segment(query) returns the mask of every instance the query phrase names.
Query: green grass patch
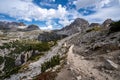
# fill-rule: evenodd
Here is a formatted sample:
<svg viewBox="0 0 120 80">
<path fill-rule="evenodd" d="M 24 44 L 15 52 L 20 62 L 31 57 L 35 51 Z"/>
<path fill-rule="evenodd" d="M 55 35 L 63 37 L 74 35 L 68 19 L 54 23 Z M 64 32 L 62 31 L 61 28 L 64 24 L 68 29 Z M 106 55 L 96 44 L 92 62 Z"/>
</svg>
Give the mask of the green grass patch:
<svg viewBox="0 0 120 80">
<path fill-rule="evenodd" d="M 4 59 L 1 55 L 0 58 L 0 66 L 4 61 Z"/>
<path fill-rule="evenodd" d="M 109 34 L 112 33 L 120 31 L 120 20 L 115 22 L 114 22 L 110 24 Z"/>
<path fill-rule="evenodd" d="M 86 33 L 93 31 L 99 31 L 103 28 L 97 26 L 92 28 L 91 28 L 85 31 L 88 32 Z"/>
<path fill-rule="evenodd" d="M 43 53 L 38 54 L 34 55 L 27 60 L 30 61 L 28 60 L 32 61 L 36 61 L 43 55 L 45 54 Z"/>
</svg>

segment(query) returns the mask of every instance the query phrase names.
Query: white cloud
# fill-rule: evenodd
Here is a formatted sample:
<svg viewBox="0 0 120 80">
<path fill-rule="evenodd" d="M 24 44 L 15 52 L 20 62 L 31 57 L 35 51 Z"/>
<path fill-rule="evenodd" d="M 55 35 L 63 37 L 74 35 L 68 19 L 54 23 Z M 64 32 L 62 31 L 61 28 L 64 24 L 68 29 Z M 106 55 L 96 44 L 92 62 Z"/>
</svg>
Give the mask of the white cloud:
<svg viewBox="0 0 120 80">
<path fill-rule="evenodd" d="M 5 1 L 1 1 L 0 4 L 0 13 L 6 14 L 11 16 L 12 17 L 17 18 L 18 20 L 22 19 L 24 20 L 31 21 L 32 19 L 37 20 L 45 20 L 55 18 L 59 18 L 63 19 L 67 13 L 66 8 L 61 6 L 62 5 L 59 5 L 57 10 L 55 9 L 47 9 L 39 7 L 31 2 L 31 1 L 12 0 L 13 1 L 9 0 L 3 0 Z"/>
<path fill-rule="evenodd" d="M 57 0 L 52 0 L 54 2 Z"/>
<path fill-rule="evenodd" d="M 112 1 L 110 0 L 102 0 L 96 4 L 97 9 L 98 8 L 101 8 L 105 6 L 106 5 L 107 5 Z"/>
<path fill-rule="evenodd" d="M 52 29 L 56 26 L 58 26 L 58 23 L 60 24 L 64 26 L 68 25 L 76 18 L 81 17 L 79 18 L 84 18 L 90 21 L 91 22 L 99 20 L 103 21 L 104 20 L 107 18 L 113 18 L 111 19 L 116 20 L 120 19 L 120 15 L 119 17 L 120 11 L 119 12 L 120 4 L 120 0 L 78 0 L 73 2 L 74 4 L 77 8 L 78 9 L 70 9 L 69 11 L 65 8 L 67 7 L 63 7 L 60 5 L 57 6 L 57 9 L 52 9 L 52 8 L 50 9 L 42 8 L 33 3 L 32 0 L 1 0 L 0 3 L 0 13 L 8 15 L 11 17 L 16 18 L 18 20 L 23 20 L 30 21 L 34 20 L 39 21 L 47 21 L 45 25 L 47 26 L 45 27 L 41 27 L 41 29 Z M 92 7 L 90 6 L 94 6 L 93 10 L 97 11 L 96 12 L 96 13 L 89 15 L 87 16 L 81 14 L 83 13 L 80 13 L 76 10 L 81 9 L 79 8 L 86 8 L 87 11 L 87 7 Z M 57 24 L 55 21 L 54 23 L 54 19 L 56 19 L 56 18 L 60 20 L 58 22 Z M 54 2 L 56 0 L 49 0 Z M 82 12 L 85 13 L 87 12 Z"/>
<path fill-rule="evenodd" d="M 86 8 L 88 7 L 95 6 L 93 7 L 97 9 L 102 8 L 108 6 L 118 5 L 120 2 L 120 0 L 76 0 L 78 1 L 74 1 L 74 5 L 76 6 L 77 10 L 81 8 Z"/>
<path fill-rule="evenodd" d="M 81 8 L 88 7 L 94 5 L 95 5 L 96 2 L 100 0 L 77 0 L 76 2 L 75 0 L 73 4 L 75 4 L 77 9 L 77 10 Z"/>
<path fill-rule="evenodd" d="M 46 27 L 40 27 L 40 29 L 45 30 L 52 30 L 54 28 L 52 27 L 54 26 L 50 25 Z"/>
<path fill-rule="evenodd" d="M 90 15 L 86 15 L 88 16 L 83 15 L 81 16 L 80 14 L 80 17 L 84 18 L 90 21 L 91 22 L 103 22 L 105 19 L 110 18 L 114 20 L 119 20 L 120 18 L 119 13 L 120 15 L 120 10 L 119 12 L 120 6 L 120 0 L 76 0 L 78 1 L 74 1 L 74 3 L 77 9 L 84 8 L 86 8 L 87 11 L 87 7 L 90 7 L 95 6 L 91 9 L 95 11 L 96 12 Z"/>
<path fill-rule="evenodd" d="M 119 9 L 120 5 L 119 7 L 117 6 L 114 7 L 106 8 L 99 9 L 96 13 L 91 15 L 85 16 L 85 18 L 92 22 L 95 21 L 93 22 L 97 21 L 96 22 L 98 21 L 95 19 L 99 19 L 101 22 L 108 18 L 110 18 L 114 20 L 119 20 L 120 19 L 120 15 L 119 17 L 120 13 Z"/>
<path fill-rule="evenodd" d="M 65 21 L 69 18 L 66 18 L 69 13 L 66 9 L 66 7 L 63 7 L 60 5 L 57 6 L 57 9 L 52 9 L 52 8 L 50 9 L 42 8 L 33 3 L 32 0 L 11 0 L 13 1 L 9 0 L 4 0 L 0 1 L 0 13 L 8 15 L 11 17 L 16 18 L 16 20 L 23 20 L 30 21 L 34 20 L 39 21 L 49 21 L 57 18 L 58 19 Z M 47 24 L 45 25 L 48 26 L 43 28 L 48 29 L 52 29 L 53 26 L 50 25 L 55 25 L 54 26 L 56 25 L 55 21 L 54 24 L 53 23 Z M 67 23 L 60 23 L 61 25 L 65 25 Z M 54 1 L 56 0 L 51 0 Z"/>
<path fill-rule="evenodd" d="M 62 23 L 64 27 L 65 26 L 69 24 L 70 24 L 71 21 L 67 20 L 69 19 L 65 19 L 63 20 L 59 20 L 59 22 L 61 25 Z"/>
<path fill-rule="evenodd" d="M 71 10 L 67 12 L 66 16 L 62 18 L 58 21 L 58 23 L 63 25 L 64 28 L 65 26 L 71 24 L 69 23 L 73 22 L 76 18 L 81 17 L 79 18 L 84 17 L 78 12 L 76 11 L 78 10 L 72 9 Z"/>
</svg>

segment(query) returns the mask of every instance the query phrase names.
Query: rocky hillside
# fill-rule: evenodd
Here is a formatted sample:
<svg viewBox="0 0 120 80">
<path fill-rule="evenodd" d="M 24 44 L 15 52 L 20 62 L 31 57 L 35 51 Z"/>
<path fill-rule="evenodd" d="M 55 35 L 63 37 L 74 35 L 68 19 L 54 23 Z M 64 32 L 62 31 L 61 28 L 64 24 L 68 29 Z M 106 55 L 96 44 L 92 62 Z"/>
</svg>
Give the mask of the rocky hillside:
<svg viewBox="0 0 120 80">
<path fill-rule="evenodd" d="M 73 71 L 74 73 L 74 77 L 72 78 L 76 78 L 78 80 L 119 80 L 120 78 L 120 64 L 119 60 L 120 52 L 120 21 L 112 23 L 106 23 L 106 26 L 99 27 L 93 26 L 90 30 L 86 30 L 86 32 L 82 33 L 80 33 L 77 35 L 73 37 L 69 40 L 68 39 L 67 44 L 72 45 L 74 45 L 74 47 L 72 47 L 72 51 L 68 54 L 68 63 L 67 65 L 71 66 L 66 68 L 69 68 L 70 72 Z M 110 28 L 105 28 L 108 27 Z M 60 80 L 59 78 L 58 80 Z"/>
</svg>

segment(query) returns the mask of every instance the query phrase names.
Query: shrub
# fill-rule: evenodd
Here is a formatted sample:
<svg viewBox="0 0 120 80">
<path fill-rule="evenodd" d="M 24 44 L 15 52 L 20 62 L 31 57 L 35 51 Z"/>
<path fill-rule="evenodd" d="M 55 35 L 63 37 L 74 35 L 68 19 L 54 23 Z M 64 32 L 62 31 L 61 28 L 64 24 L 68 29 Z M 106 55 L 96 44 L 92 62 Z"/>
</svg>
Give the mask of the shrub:
<svg viewBox="0 0 120 80">
<path fill-rule="evenodd" d="M 54 45 L 47 43 L 49 42 L 40 42 L 32 41 L 34 42 L 26 41 L 15 41 L 11 43 L 12 44 L 8 43 L 6 44 L 10 44 L 10 48 L 15 48 L 15 50 L 11 51 L 11 54 L 21 54 L 19 53 L 26 51 L 24 52 L 28 51 L 35 50 L 33 51 L 38 50 L 39 52 L 48 51 L 50 48 L 51 47 Z M 2 45 L 2 47 L 3 47 L 3 46 Z M 5 47 L 4 46 L 4 48 L 5 48 Z"/>
<path fill-rule="evenodd" d="M 5 60 L 5 65 L 3 71 L 7 72 L 11 71 L 11 68 L 12 70 L 15 66 L 15 59 L 14 59 L 10 57 L 6 57 L 4 58 Z"/>
<path fill-rule="evenodd" d="M 91 28 L 85 31 L 88 32 L 86 33 L 93 31 L 100 31 L 101 29 L 102 28 L 97 26 L 92 28 Z"/>
<path fill-rule="evenodd" d="M 120 19 L 119 21 L 111 23 L 110 26 L 109 33 L 112 33 L 120 31 Z"/>
<path fill-rule="evenodd" d="M 52 68 L 55 66 L 60 64 L 60 56 L 58 55 L 54 56 L 49 60 L 51 61 L 44 62 L 41 66 L 41 72 L 45 72 L 47 69 Z"/>
<path fill-rule="evenodd" d="M 0 58 L 0 66 L 4 61 L 4 59 L 1 55 Z"/>
<path fill-rule="evenodd" d="M 2 79 L 9 77 L 10 77 L 10 75 L 17 73 L 18 73 L 19 68 L 20 70 L 20 65 L 19 67 L 15 67 L 15 59 L 14 59 L 10 57 L 6 57 L 4 58 L 5 60 L 5 64 L 3 70 L 5 73 L 1 76 L 0 77 Z"/>
<path fill-rule="evenodd" d="M 45 54 L 42 53 L 34 55 L 27 60 L 36 61 L 43 55 Z"/>
<path fill-rule="evenodd" d="M 8 72 L 4 75 L 0 77 L 0 78 L 4 78 L 2 79 L 10 77 L 10 75 L 17 73 L 18 73 L 18 72 L 21 67 L 14 67 L 11 69 L 12 70 Z"/>
</svg>

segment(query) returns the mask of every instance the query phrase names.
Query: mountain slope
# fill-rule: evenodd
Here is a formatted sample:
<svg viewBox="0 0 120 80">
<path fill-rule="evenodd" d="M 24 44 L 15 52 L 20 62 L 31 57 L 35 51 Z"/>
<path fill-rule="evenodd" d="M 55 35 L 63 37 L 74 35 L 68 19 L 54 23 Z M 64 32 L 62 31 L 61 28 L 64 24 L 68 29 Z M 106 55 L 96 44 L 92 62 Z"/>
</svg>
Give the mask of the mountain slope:
<svg viewBox="0 0 120 80">
<path fill-rule="evenodd" d="M 77 78 L 82 78 L 79 80 L 119 80 L 120 72 L 119 73 L 120 67 L 119 68 L 120 64 L 119 60 L 120 52 L 120 30 L 118 31 L 110 32 L 112 33 L 108 34 L 111 29 L 112 26 L 107 26 L 111 28 L 100 27 L 99 29 L 93 29 L 89 32 L 80 33 L 77 35 L 73 37 L 69 40 L 68 39 L 67 44 L 75 46 L 71 48 L 74 50 L 69 53 L 71 54 L 68 54 L 68 63 L 67 65 L 71 66 L 69 67 L 68 68 L 75 73 L 77 74 L 73 75 Z M 116 24 L 115 22 L 114 24 Z M 118 25 L 117 27 L 119 27 Z"/>
</svg>

